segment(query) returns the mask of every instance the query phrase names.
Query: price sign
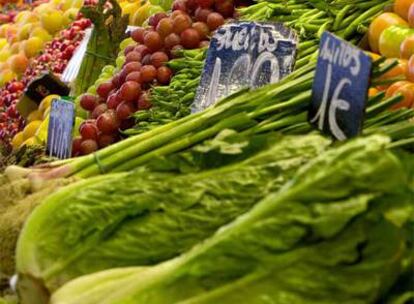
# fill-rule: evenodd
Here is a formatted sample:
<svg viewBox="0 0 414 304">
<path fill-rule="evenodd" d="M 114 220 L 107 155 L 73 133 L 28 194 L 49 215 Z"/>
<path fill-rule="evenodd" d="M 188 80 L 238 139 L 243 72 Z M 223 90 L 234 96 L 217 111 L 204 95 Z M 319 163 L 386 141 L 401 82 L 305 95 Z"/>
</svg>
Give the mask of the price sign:
<svg viewBox="0 0 414 304">
<path fill-rule="evenodd" d="M 354 46 L 326 31 L 322 36 L 320 44 L 319 54 L 314 82 L 312 92 L 312 100 L 309 115 L 309 121 L 319 129 L 331 135 L 338 140 L 345 140 L 359 134 L 362 127 L 365 105 L 367 98 L 372 61 L 370 57 L 361 50 Z"/>
<path fill-rule="evenodd" d="M 291 73 L 295 62 L 297 42 L 297 36 L 295 32 L 279 23 L 243 22 L 233 22 L 220 27 L 213 36 L 211 40 L 203 73 L 192 108 L 193 112 L 201 111 L 212 105 L 218 100 L 246 87 L 256 88 L 269 83 L 274 83 Z"/>
<path fill-rule="evenodd" d="M 72 141 L 72 132 L 74 124 L 75 114 L 75 105 L 71 102 L 60 99 L 53 99 L 50 112 L 50 117 L 48 129 L 47 148 L 49 155 L 63 159 L 71 157 Z"/>
</svg>

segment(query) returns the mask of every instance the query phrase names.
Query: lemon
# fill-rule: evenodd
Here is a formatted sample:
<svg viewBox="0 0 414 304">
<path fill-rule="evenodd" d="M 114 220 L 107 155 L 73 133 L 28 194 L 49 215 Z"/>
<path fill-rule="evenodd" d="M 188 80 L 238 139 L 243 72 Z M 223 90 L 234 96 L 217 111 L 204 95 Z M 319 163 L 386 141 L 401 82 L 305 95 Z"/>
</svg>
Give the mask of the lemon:
<svg viewBox="0 0 414 304">
<path fill-rule="evenodd" d="M 5 69 L 1 72 L 0 77 L 0 86 L 2 86 L 7 83 L 9 82 L 17 76 L 14 72 L 9 69 Z"/>
<path fill-rule="evenodd" d="M 30 38 L 24 42 L 24 51 L 27 57 L 29 58 L 33 57 L 42 51 L 44 42 L 41 38 L 35 36 Z"/>
<path fill-rule="evenodd" d="M 42 121 L 38 120 L 30 122 L 24 129 L 23 132 L 23 136 L 25 140 L 26 140 L 35 135 L 38 129 L 42 123 Z"/>
<path fill-rule="evenodd" d="M 31 26 L 33 25 L 29 23 L 24 25 L 19 29 L 18 33 L 18 37 L 19 41 L 25 40 L 28 39 L 33 26 Z"/>
<path fill-rule="evenodd" d="M 8 44 L 7 39 L 3 38 L 0 38 L 0 49 L 1 49 Z"/>
<path fill-rule="evenodd" d="M 72 6 L 72 0 L 63 0 L 62 2 L 61 0 L 60 6 L 63 11 L 65 11 L 71 8 Z"/>
<path fill-rule="evenodd" d="M 22 11 L 20 12 L 15 16 L 14 21 L 17 23 L 19 23 L 25 19 L 30 13 L 29 11 Z"/>
<path fill-rule="evenodd" d="M 61 97 L 58 95 L 54 94 L 46 97 L 42 100 L 39 106 L 39 110 L 43 113 L 44 113 L 46 109 L 50 108 L 51 104 L 53 100 L 54 99 L 58 99 Z"/>
<path fill-rule="evenodd" d="M 127 15 L 127 14 L 131 16 L 133 15 L 138 8 L 139 10 L 140 4 L 141 3 L 128 3 L 128 2 L 122 5 L 121 6 L 123 15 Z"/>
<path fill-rule="evenodd" d="M 46 30 L 41 27 L 35 27 L 32 31 L 30 35 L 30 37 L 38 37 L 44 41 L 45 42 L 52 40 L 53 38 Z"/>
<path fill-rule="evenodd" d="M 38 110 L 36 110 L 32 112 L 28 115 L 27 120 L 29 123 L 33 121 L 39 120 L 43 120 L 43 115 L 42 111 Z"/>
<path fill-rule="evenodd" d="M 55 10 L 48 13 L 42 15 L 41 18 L 41 23 L 44 29 L 45 29 L 50 33 L 54 33 L 60 30 L 63 26 L 63 14 L 60 12 Z"/>
<path fill-rule="evenodd" d="M 65 21 L 65 22 L 63 23 L 68 24 L 76 20 L 77 14 L 78 16 L 79 9 L 75 8 L 69 8 L 69 9 L 65 11 L 63 16 Z"/>
<path fill-rule="evenodd" d="M 84 0 L 73 0 L 71 4 L 71 8 L 72 7 L 80 9 L 83 6 L 84 2 Z"/>
<path fill-rule="evenodd" d="M 23 132 L 19 132 L 13 137 L 12 141 L 12 145 L 14 149 L 16 149 L 20 147 L 22 145 L 24 138 Z"/>
<path fill-rule="evenodd" d="M 29 23 L 37 22 L 38 20 L 38 19 L 37 15 L 29 11 L 23 11 L 16 15 L 16 16 L 14 20 L 16 21 L 14 22 L 22 25 Z"/>
<path fill-rule="evenodd" d="M 4 47 L 0 52 L 0 62 L 4 62 L 8 60 L 8 59 L 12 54 L 10 50 L 9 49 L 9 48 Z"/>
</svg>

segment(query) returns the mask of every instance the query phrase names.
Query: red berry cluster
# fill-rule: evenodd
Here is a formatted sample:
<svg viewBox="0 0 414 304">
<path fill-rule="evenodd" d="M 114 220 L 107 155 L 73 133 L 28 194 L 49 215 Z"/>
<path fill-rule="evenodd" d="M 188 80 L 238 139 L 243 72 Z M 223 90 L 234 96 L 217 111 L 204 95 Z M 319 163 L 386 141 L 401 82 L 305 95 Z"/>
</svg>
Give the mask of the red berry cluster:
<svg viewBox="0 0 414 304">
<path fill-rule="evenodd" d="M 72 23 L 70 28 L 61 31 L 57 37 L 45 45 L 45 49 L 42 54 L 32 59 L 21 80 L 13 80 L 0 89 L 0 141 L 4 144 L 8 144 L 14 135 L 24 127 L 24 121 L 16 110 L 16 105 L 28 83 L 45 71 L 51 71 L 57 74 L 61 74 L 66 67 L 76 48 L 80 43 L 83 37 L 85 29 L 89 27 L 91 23 L 89 19 L 81 18 Z"/>
<path fill-rule="evenodd" d="M 211 33 L 224 23 L 226 19 L 234 16 L 234 0 L 217 1 L 213 0 L 176 0 L 173 4 L 172 13 L 168 15 L 164 13 L 156 13 L 148 19 L 148 28 L 139 28 L 132 31 L 131 38 L 137 43 L 126 48 L 124 52 L 126 59 L 122 68 L 110 81 L 100 84 L 97 88 L 97 95 L 87 94 L 81 96 L 80 103 L 81 107 L 88 111 L 90 119 L 84 122 L 80 128 L 81 137 L 73 140 L 73 156 L 86 155 L 111 144 L 120 139 L 119 131 L 132 127 L 135 121 L 130 116 L 138 110 L 145 110 L 151 107 L 149 90 L 152 86 L 161 85 L 168 85 L 173 75 L 173 71 L 165 64 L 173 57 L 176 50 L 183 49 L 192 49 L 208 45 Z"/>
</svg>

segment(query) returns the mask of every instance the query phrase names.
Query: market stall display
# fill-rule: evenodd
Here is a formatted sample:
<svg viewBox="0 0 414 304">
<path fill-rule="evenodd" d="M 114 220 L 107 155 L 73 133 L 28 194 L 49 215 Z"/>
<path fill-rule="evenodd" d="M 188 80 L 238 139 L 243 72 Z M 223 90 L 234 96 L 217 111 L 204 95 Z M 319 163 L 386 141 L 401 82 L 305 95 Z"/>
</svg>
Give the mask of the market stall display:
<svg viewBox="0 0 414 304">
<path fill-rule="evenodd" d="M 233 0 L 115 1 L 46 0 L 30 5 L 4 6 L 0 36 L 0 140 L 0 303 L 42 304 L 215 303 L 315 303 L 408 304 L 414 301 L 414 72 L 414 0 L 310 0 L 243 1 Z M 263 81 L 215 99 L 211 106 L 195 111 L 200 82 L 209 64 L 209 50 L 220 47 L 242 50 L 251 55 L 257 47 L 263 52 L 261 68 L 254 71 Z M 64 153 L 52 154 L 49 130 L 52 111 L 56 120 L 55 103 L 71 104 L 74 124 L 68 135 L 71 158 L 59 159 Z M 263 35 L 264 28 L 275 22 L 293 32 L 298 39 L 293 66 L 286 77 L 267 77 L 281 66 L 268 55 L 278 47 L 288 54 L 287 42 L 275 26 L 271 35 Z M 45 81 L 60 80 L 67 66 L 79 65 L 76 77 L 64 84 L 66 94 L 43 90 L 37 99 L 28 90 L 33 82 L 48 73 Z M 322 58 L 350 70 L 357 82 L 365 83 L 344 97 L 344 87 L 357 87 L 336 69 L 323 71 L 325 83 L 318 84 Z M 322 126 L 324 122 L 339 127 L 357 118 L 351 108 L 362 102 L 356 135 L 339 137 Z M 230 23 L 243 25 L 223 33 L 216 45 L 214 35 Z M 310 111 L 318 98 L 318 109 L 321 123 L 315 123 Z M 242 57 L 245 75 L 251 73 L 250 56 Z M 28 93 L 33 98 L 30 112 L 21 108 Z M 359 76 L 361 65 L 360 56 L 364 56 L 366 80 Z M 222 66 L 223 57 L 215 61 L 212 78 Z"/>
</svg>

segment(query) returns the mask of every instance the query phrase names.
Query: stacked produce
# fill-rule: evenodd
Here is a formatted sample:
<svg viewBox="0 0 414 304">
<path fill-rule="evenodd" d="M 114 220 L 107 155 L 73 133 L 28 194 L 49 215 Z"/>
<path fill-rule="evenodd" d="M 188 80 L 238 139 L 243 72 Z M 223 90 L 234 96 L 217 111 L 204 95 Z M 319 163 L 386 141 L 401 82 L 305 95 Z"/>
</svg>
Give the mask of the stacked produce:
<svg viewBox="0 0 414 304">
<path fill-rule="evenodd" d="M 122 0 L 118 1 L 124 15 L 129 15 L 129 24 L 136 26 L 142 26 L 147 19 L 154 14 L 158 13 L 163 12 L 170 9 L 172 1 L 170 0 L 144 0 L 146 1 L 138 0 L 133 1 L 129 0 Z"/>
<path fill-rule="evenodd" d="M 19 0 L 20 1 L 0 1 L 0 24 L 4 24 L 14 22 L 16 17 L 20 11 L 28 10 L 32 7 L 35 7 L 48 1 L 44 0 L 37 0 L 32 2 L 31 5 L 23 1 Z"/>
<path fill-rule="evenodd" d="M 5 147 L 12 141 L 14 149 L 18 147 L 24 142 L 33 136 L 44 118 L 45 111 L 50 105 L 52 98 L 50 98 L 36 111 L 30 114 L 26 121 L 21 117 L 16 108 L 16 105 L 23 93 L 28 83 L 45 72 L 52 71 L 58 75 L 62 73 L 77 47 L 83 38 L 84 30 L 90 26 L 90 21 L 84 18 L 81 18 L 72 23 L 70 27 L 62 31 L 51 41 L 46 43 L 44 49 L 41 54 L 31 60 L 24 72 L 20 80 L 15 79 L 8 82 L 0 90 L 0 141 Z M 32 144 L 41 143 L 33 139 L 25 144 Z M 25 125 L 28 130 L 35 129 L 32 131 L 26 131 L 26 136 L 23 129 Z"/>
<path fill-rule="evenodd" d="M 204 65 L 205 53 L 205 49 L 198 49 L 194 50 L 177 52 L 178 58 L 171 60 L 166 65 L 171 68 L 174 74 L 168 86 L 156 86 L 151 89 L 149 94 L 150 98 L 151 106 L 150 110 L 138 110 L 133 116 L 136 122 L 134 127 L 123 132 L 123 134 L 130 135 L 138 134 L 146 132 L 156 127 L 186 116 L 190 114 L 190 105 L 193 103 L 200 80 L 202 71 Z"/>
<path fill-rule="evenodd" d="M 152 105 L 149 90 L 159 85 L 168 85 L 173 77 L 173 71 L 167 63 L 173 58 L 176 51 L 184 49 L 193 49 L 206 46 L 212 32 L 225 22 L 225 18 L 233 17 L 235 4 L 233 1 L 178 1 L 173 2 L 172 12 L 169 16 L 165 13 L 157 13 L 148 19 L 149 27 L 136 29 L 131 32 L 131 37 L 135 43 L 127 46 L 124 51 L 124 63 L 121 70 L 110 80 L 103 83 L 96 87 L 96 94 L 84 94 L 81 98 L 80 103 L 83 108 L 90 112 L 90 120 L 81 127 L 80 132 L 83 140 L 76 139 L 73 151 L 74 156 L 90 154 L 102 147 L 98 142 L 113 143 L 119 139 L 119 130 L 124 130 L 130 128 L 134 125 L 134 119 L 130 116 L 138 111 L 149 109 Z M 83 86 L 89 82 L 81 78 Z M 192 100 L 189 97 L 187 103 Z"/>
<path fill-rule="evenodd" d="M 51 303 L 176 303 L 186 300 L 190 303 L 232 303 L 241 297 L 254 304 L 262 297 L 286 302 L 315 299 L 310 303 L 330 303 L 332 298 L 369 303 L 379 300 L 412 261 L 408 250 L 409 241 L 401 232 L 413 211 L 412 162 L 400 163 L 394 153 L 385 149 L 390 140 L 382 135 L 357 140 L 336 148 L 328 148 L 329 141 L 317 135 L 284 138 L 277 143 L 272 135 L 241 146 L 247 139 L 227 132 L 204 146 L 196 147 L 192 153 L 196 161 L 198 154 L 224 155 L 222 163 L 215 163 L 219 168 L 196 173 L 178 174 L 177 158 L 170 158 L 161 169 L 157 160 L 144 171 L 127 174 L 117 174 L 88 179 L 63 189 L 44 202 L 31 216 L 20 238 L 17 257 L 23 304 L 37 298 L 40 303 L 48 303 L 48 293 L 68 280 L 79 275 L 118 266 L 149 265 L 177 256 L 207 237 L 211 237 L 181 256 L 151 268 L 127 268 L 110 270 L 74 280 L 52 295 Z M 226 164 L 226 153 L 241 147 L 238 164 Z M 255 145 L 259 153 L 249 157 L 247 152 Z M 285 301 L 280 295 L 286 292 L 290 295 Z M 225 227 L 214 234 L 217 228 L 228 223 Z M 54 227 L 56 233 L 50 234 L 49 227 Z M 182 160 L 189 160 L 188 155 L 182 155 Z M 400 210 L 405 212 L 403 217 L 397 215 Z M 351 290 L 349 284 L 360 289 Z M 303 285 L 297 286 L 298 279 Z"/>
<path fill-rule="evenodd" d="M 14 22 L 1 25 L 0 30 L 1 47 L 0 56 L 0 60 L 2 63 L 0 67 L 0 85 L 2 86 L 9 81 L 16 77 L 20 78 L 29 63 L 29 59 L 37 55 L 43 48 L 45 43 L 51 40 L 56 33 L 63 29 L 74 20 L 83 1 L 71 1 L 64 3 L 60 1 L 43 3 L 32 10 L 22 11 L 14 18 Z"/>
<path fill-rule="evenodd" d="M 393 107 L 393 109 L 414 107 L 414 47 L 414 30 L 410 27 L 414 27 L 414 1 L 409 1 L 395 0 L 393 7 L 393 12 L 385 12 L 375 18 L 369 27 L 369 46 L 372 52 L 374 52 L 373 57 L 378 57 L 377 53 L 389 59 L 387 61 L 398 60 L 398 65 L 382 77 L 380 81 L 376 86 L 372 88 L 373 92 L 383 91 L 388 96 L 394 96 L 400 93 L 405 98 L 398 104 Z"/>
<path fill-rule="evenodd" d="M 299 170 L 294 177 L 279 190 L 267 196 L 246 213 L 226 225 L 183 255 L 152 267 L 114 269 L 80 278 L 69 283 L 52 295 L 51 303 L 222 303 L 260 303 L 264 301 L 282 303 L 349 303 L 353 302 L 372 303 L 379 301 L 401 273 L 400 267 L 410 260 L 409 238 L 402 233 L 413 207 L 410 197 L 413 193 L 407 182 L 407 174 L 392 152 L 384 150 L 387 139 L 378 135 L 364 139 L 360 139 L 323 153 Z M 404 211 L 406 216 L 392 216 L 399 211 Z M 355 172 L 352 168 L 367 168 Z"/>
</svg>

